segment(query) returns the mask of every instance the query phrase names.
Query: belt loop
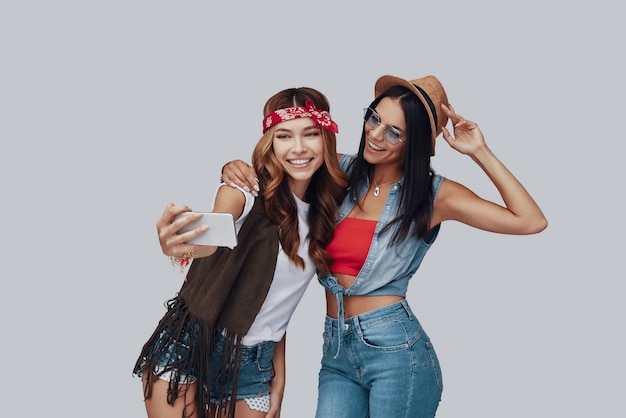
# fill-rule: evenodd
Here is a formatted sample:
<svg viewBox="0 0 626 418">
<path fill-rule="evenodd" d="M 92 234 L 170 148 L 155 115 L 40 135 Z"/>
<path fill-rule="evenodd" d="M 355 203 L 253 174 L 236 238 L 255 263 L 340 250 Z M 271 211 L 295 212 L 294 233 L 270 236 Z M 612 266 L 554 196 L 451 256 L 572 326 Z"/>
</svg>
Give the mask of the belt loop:
<svg viewBox="0 0 626 418">
<path fill-rule="evenodd" d="M 352 317 L 352 318 L 354 330 L 360 338 L 361 336 L 362 338 L 363 334 L 362 329 L 360 323 L 358 314 Z"/>
<path fill-rule="evenodd" d="M 336 331 L 333 328 L 334 321 L 333 318 L 329 317 L 326 318 L 328 318 L 326 322 L 327 329 L 328 335 L 329 335 L 331 339 L 336 335 Z"/>
<path fill-rule="evenodd" d="M 259 343 L 255 348 L 255 358 L 256 362 L 260 361 L 261 357 L 262 357 L 263 347 L 264 343 Z"/>
<path fill-rule="evenodd" d="M 410 320 L 413 320 L 414 317 L 412 312 L 409 306 L 408 307 L 408 303 L 405 298 L 401 302 L 402 305 L 408 316 Z"/>
</svg>

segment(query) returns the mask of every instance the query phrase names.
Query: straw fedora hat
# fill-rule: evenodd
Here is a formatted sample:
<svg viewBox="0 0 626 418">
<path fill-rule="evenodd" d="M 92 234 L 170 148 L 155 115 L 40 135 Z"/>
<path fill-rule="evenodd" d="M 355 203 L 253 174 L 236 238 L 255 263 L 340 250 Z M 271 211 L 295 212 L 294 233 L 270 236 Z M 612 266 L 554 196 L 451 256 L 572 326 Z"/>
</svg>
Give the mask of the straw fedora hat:
<svg viewBox="0 0 626 418">
<path fill-rule="evenodd" d="M 430 120 L 432 136 L 432 148 L 431 155 L 435 155 L 435 148 L 436 138 L 441 132 L 441 127 L 446 125 L 448 121 L 448 117 L 441 110 L 441 104 L 448 104 L 447 96 L 443 87 L 437 78 L 431 75 L 412 80 L 406 80 L 395 76 L 385 75 L 379 78 L 375 84 L 375 97 L 377 97 L 389 88 L 397 85 L 405 87 L 412 91 L 420 100 L 423 104 L 428 114 Z"/>
</svg>

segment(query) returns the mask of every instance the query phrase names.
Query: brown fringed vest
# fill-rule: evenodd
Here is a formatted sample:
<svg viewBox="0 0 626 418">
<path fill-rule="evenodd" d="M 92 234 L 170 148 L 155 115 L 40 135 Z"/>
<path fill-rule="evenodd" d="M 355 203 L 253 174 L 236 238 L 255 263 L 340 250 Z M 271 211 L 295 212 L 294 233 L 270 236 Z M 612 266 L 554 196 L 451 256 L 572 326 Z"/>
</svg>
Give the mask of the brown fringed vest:
<svg viewBox="0 0 626 418">
<path fill-rule="evenodd" d="M 221 247 L 211 256 L 193 260 L 179 294 L 167 302 L 168 310 L 143 348 L 133 373 L 143 373 L 145 380 L 144 395 L 146 399 L 150 398 L 152 382 L 163 373 L 172 373 L 167 400 L 171 405 L 184 392 L 179 390 L 179 379 L 181 384 L 193 383 L 180 373 L 190 372 L 197 377 L 197 394 L 192 406 L 190 400 L 184 400 L 198 411 L 201 418 L 207 416 L 210 395 L 221 403 L 227 401 L 227 392 L 232 390 L 232 399 L 236 398 L 239 370 L 241 341 L 250 328 L 264 301 L 273 279 L 279 247 L 279 228 L 265 214 L 263 199 L 257 198 L 238 234 L 238 245 L 233 249 Z M 210 359 L 218 333 L 224 333 L 225 339 L 222 362 L 219 370 L 211 370 Z M 166 354 L 173 339 L 178 342 L 174 353 L 170 353 L 167 365 L 163 366 L 156 362 Z M 234 413 L 234 402 L 218 416 L 232 417 Z"/>
</svg>

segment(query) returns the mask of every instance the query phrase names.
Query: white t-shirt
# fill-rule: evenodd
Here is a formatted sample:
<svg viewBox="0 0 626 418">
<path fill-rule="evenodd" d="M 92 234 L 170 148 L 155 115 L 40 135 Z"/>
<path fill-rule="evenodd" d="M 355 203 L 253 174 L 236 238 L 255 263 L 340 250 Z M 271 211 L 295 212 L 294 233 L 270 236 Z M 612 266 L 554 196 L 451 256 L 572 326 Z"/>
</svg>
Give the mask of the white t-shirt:
<svg viewBox="0 0 626 418">
<path fill-rule="evenodd" d="M 253 345 L 266 341 L 280 341 L 285 333 L 291 317 L 315 273 L 316 269 L 309 255 L 308 248 L 309 242 L 307 236 L 309 231 L 308 218 L 309 204 L 300 200 L 297 196 L 293 195 L 298 208 L 298 220 L 300 240 L 300 246 L 297 253 L 305 262 L 304 270 L 291 263 L 279 243 L 279 249 L 274 277 L 266 298 L 249 331 L 243 339 L 243 345 Z M 236 227 L 237 233 L 254 205 L 254 195 L 239 188 L 245 194 L 246 202 L 242 214 L 236 221 Z"/>
</svg>

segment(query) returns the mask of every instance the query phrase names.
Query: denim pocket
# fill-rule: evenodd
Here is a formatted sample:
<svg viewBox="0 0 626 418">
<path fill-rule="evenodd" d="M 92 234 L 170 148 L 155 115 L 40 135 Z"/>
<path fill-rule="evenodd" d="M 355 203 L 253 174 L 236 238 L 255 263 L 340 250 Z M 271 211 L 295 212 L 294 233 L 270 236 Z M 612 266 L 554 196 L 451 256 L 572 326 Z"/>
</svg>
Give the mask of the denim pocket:
<svg viewBox="0 0 626 418">
<path fill-rule="evenodd" d="M 410 347 L 411 343 L 411 339 L 402 321 L 398 320 L 391 320 L 361 330 L 361 341 L 367 346 L 374 349 L 386 351 L 393 351 L 404 350 Z"/>
<path fill-rule="evenodd" d="M 271 357 L 268 362 L 264 358 L 260 358 L 254 361 L 254 365 L 256 369 L 256 373 L 259 381 L 264 382 L 270 382 L 272 378 L 273 378 L 275 374 L 273 364 Z"/>
<path fill-rule="evenodd" d="M 274 343 L 266 342 L 252 347 L 245 347 L 243 350 L 240 368 L 237 395 L 237 399 L 253 398 L 259 396 L 263 396 L 269 393 L 271 379 L 274 377 L 273 356 L 273 351 Z M 231 388 L 226 388 L 230 392 Z"/>
</svg>

